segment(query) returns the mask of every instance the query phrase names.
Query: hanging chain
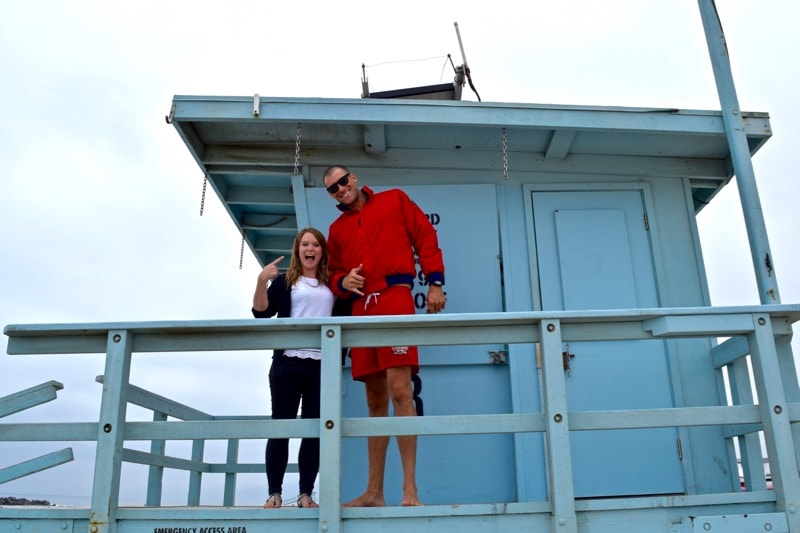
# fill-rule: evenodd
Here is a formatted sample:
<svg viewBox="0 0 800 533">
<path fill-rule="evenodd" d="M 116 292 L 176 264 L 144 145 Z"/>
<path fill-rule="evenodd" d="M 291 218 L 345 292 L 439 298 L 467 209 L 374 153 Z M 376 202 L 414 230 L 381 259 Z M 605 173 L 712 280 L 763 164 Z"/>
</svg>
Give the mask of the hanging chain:
<svg viewBox="0 0 800 533">
<path fill-rule="evenodd" d="M 204 179 L 203 183 L 201 201 L 200 212 L 200 216 L 203 216 L 204 208 L 204 204 L 205 200 L 206 192 L 208 177 L 208 173 L 204 174 Z"/>
<path fill-rule="evenodd" d="M 296 176 L 299 172 L 300 145 L 301 137 L 301 124 L 299 123 L 297 124 L 296 141 L 295 154 L 294 169 L 294 173 Z"/>
<path fill-rule="evenodd" d="M 243 264 L 243 260 L 245 241 L 245 231 L 243 227 L 241 231 L 242 235 L 241 249 L 240 252 L 239 269 L 242 270 Z"/>
<path fill-rule="evenodd" d="M 507 181 L 508 179 L 508 158 L 507 137 L 507 133 L 505 127 L 502 130 L 502 138 L 503 160 L 503 172 L 504 180 Z"/>
</svg>

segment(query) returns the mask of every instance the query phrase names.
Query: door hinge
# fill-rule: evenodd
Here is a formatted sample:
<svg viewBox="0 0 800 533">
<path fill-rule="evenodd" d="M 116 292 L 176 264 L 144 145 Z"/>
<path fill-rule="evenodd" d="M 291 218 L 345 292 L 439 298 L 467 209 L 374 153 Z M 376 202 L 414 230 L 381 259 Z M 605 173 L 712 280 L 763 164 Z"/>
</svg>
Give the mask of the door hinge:
<svg viewBox="0 0 800 533">
<path fill-rule="evenodd" d="M 643 215 L 645 228 L 648 232 L 649 230 L 649 221 L 647 213 L 644 213 Z"/>
<path fill-rule="evenodd" d="M 682 446 L 682 442 L 680 438 L 678 439 L 677 440 L 677 452 L 679 460 L 683 460 Z"/>
</svg>

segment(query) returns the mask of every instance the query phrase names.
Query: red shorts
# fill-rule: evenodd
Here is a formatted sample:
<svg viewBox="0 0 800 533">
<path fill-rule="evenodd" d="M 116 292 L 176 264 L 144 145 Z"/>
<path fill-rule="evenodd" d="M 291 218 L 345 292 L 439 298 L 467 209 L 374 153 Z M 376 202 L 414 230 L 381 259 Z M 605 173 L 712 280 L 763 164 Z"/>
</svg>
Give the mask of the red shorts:
<svg viewBox="0 0 800 533">
<path fill-rule="evenodd" d="M 418 351 L 416 346 L 394 346 L 390 347 L 355 347 L 351 349 L 352 373 L 353 379 L 363 381 L 366 376 L 374 373 L 383 372 L 388 368 L 404 366 L 411 366 L 412 375 L 418 373 L 419 368 L 418 357 Z M 379 293 L 367 294 L 354 302 L 352 308 L 352 316 L 405 315 L 411 315 L 416 313 L 413 297 L 410 289 L 404 286 L 390 286 Z"/>
</svg>

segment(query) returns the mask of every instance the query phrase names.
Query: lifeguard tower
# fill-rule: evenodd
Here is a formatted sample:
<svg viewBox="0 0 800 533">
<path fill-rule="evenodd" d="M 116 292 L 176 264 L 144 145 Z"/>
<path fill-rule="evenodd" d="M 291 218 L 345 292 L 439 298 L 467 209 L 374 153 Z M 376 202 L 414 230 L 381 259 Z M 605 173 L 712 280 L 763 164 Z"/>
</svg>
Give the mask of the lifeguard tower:
<svg viewBox="0 0 800 533">
<path fill-rule="evenodd" d="M 713 2 L 699 1 L 720 96 L 721 111 L 471 102 L 406 94 L 368 95 L 358 99 L 175 96 L 168 117 L 207 179 L 204 186 L 224 204 L 242 236 L 242 246 L 264 264 L 289 253 L 295 232 L 308 225 L 325 229 L 338 214 L 322 183 L 323 169 L 342 163 L 373 189 L 402 187 L 421 207 L 437 229 L 446 264 L 447 314 L 432 316 L 229 321 L 6 326 L 10 353 L 104 352 L 107 357 L 101 420 L 67 432 L 67 436 L 90 435 L 98 443 L 92 508 L 85 510 L 0 510 L 0 531 L 165 531 L 169 528 L 311 531 L 482 531 L 764 531 L 800 533 L 798 453 L 799 390 L 790 341 L 800 306 L 781 304 L 750 159 L 772 134 L 768 114 L 740 110 Z M 249 350 L 316 345 L 323 349 L 323 409 L 320 421 L 220 420 L 174 421 L 177 406 L 157 401 L 126 381 L 135 352 L 195 349 Z M 209 466 L 199 457 L 185 463 L 163 456 L 164 440 L 245 439 L 313 435 L 323 440 L 318 510 L 235 508 L 235 477 L 258 469 L 238 462 L 233 444 L 226 464 Z M 695 215 L 735 176 L 740 190 L 762 306 L 711 308 Z M 363 390 L 338 357 L 342 346 L 420 344 L 421 368 L 417 390 L 419 417 L 404 420 L 367 418 Z M 366 478 L 365 436 L 419 434 L 418 481 L 425 508 L 399 508 L 399 463 L 390 447 L 385 509 L 341 509 L 340 503 L 358 495 Z M 182 509 L 160 507 L 160 467 L 227 476 L 225 498 L 219 508 L 198 507 L 199 480 Z M 135 458 L 153 468 L 145 508 L 121 508 L 116 504 L 121 462 L 135 459 L 123 446 L 126 440 L 151 440 L 152 454 Z M 125 404 L 147 405 L 162 416 L 146 423 L 125 423 Z M 35 429 L 8 424 L 4 433 L 18 440 L 34 440 Z M 420 277 L 415 290 L 422 311 L 426 281 Z M 70 459 L 63 456 L 38 459 L 41 468 Z M 33 473 L 33 466 L 16 465 L 16 475 Z"/>
</svg>

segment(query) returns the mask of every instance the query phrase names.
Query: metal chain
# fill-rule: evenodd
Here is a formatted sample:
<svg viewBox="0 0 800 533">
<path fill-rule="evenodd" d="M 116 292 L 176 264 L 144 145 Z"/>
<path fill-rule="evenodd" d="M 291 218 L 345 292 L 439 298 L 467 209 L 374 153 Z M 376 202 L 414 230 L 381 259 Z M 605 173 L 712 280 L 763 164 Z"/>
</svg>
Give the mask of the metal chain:
<svg viewBox="0 0 800 533">
<path fill-rule="evenodd" d="M 243 260 L 245 241 L 245 231 L 243 227 L 241 231 L 242 235 L 241 249 L 240 252 L 239 269 L 242 270 L 243 264 Z"/>
<path fill-rule="evenodd" d="M 200 212 L 200 216 L 203 216 L 204 208 L 204 204 L 206 195 L 206 191 L 208 178 L 207 172 L 204 176 L 204 180 L 203 184 L 201 200 Z"/>
<path fill-rule="evenodd" d="M 299 123 L 297 124 L 296 141 L 295 154 L 294 169 L 294 173 L 296 176 L 299 172 L 300 145 L 301 137 L 301 124 Z"/>
<path fill-rule="evenodd" d="M 502 130 L 502 138 L 503 160 L 503 170 L 504 180 L 508 181 L 508 158 L 507 137 L 507 133 L 505 127 Z"/>
</svg>

